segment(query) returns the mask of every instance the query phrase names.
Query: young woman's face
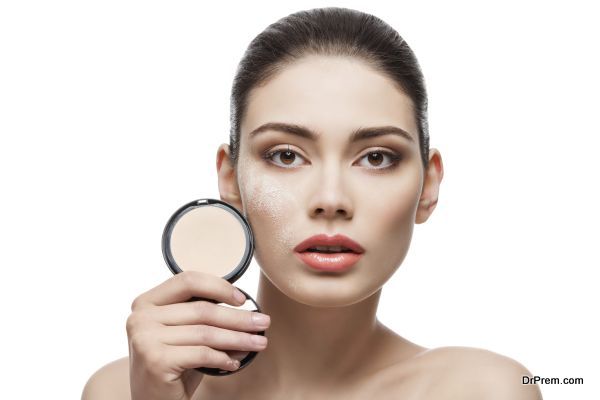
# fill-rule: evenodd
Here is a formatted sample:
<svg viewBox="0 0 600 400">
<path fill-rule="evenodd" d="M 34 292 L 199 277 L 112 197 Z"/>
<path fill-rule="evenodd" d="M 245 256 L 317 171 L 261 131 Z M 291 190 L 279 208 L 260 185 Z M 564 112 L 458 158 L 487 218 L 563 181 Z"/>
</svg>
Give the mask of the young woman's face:
<svg viewBox="0 0 600 400">
<path fill-rule="evenodd" d="M 264 273 L 277 288 L 296 301 L 313 306 L 341 306 L 355 303 L 373 294 L 389 279 L 402 262 L 409 248 L 424 176 L 419 150 L 418 132 L 410 99 L 388 78 L 357 59 L 321 56 L 309 56 L 285 68 L 262 86 L 254 88 L 249 95 L 247 112 L 241 125 L 241 141 L 237 177 L 243 209 L 255 234 L 255 256 Z M 365 249 L 361 259 L 349 269 L 342 272 L 320 272 L 303 263 L 294 253 L 294 247 L 308 237 L 322 233 L 328 235 L 343 234 L 357 242 Z M 408 133 L 408 138 L 392 133 L 351 141 L 351 135 L 357 128 L 396 127 Z M 315 138 L 300 136 L 281 127 L 264 129 L 254 134 L 250 133 L 267 123 L 295 125 L 315 133 Z"/>
</svg>

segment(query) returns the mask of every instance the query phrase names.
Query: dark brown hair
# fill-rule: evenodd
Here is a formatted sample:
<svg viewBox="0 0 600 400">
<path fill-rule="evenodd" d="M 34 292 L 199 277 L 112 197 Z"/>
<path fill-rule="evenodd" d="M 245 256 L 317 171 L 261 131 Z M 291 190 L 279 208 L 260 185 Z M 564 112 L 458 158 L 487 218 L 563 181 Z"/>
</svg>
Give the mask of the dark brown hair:
<svg viewBox="0 0 600 400">
<path fill-rule="evenodd" d="M 232 162 L 236 167 L 239 154 L 240 136 L 240 126 L 246 110 L 249 92 L 264 83 L 287 65 L 307 55 L 328 55 L 357 57 L 391 78 L 412 101 L 417 125 L 423 166 L 427 170 L 429 155 L 429 142 L 427 108 L 427 96 L 423 74 L 414 53 L 398 32 L 382 20 L 372 15 L 352 9 L 333 7 L 327 7 L 300 11 L 289 15 L 270 25 L 251 41 L 240 62 L 233 83 L 231 97 L 231 112 L 230 145 Z"/>
</svg>

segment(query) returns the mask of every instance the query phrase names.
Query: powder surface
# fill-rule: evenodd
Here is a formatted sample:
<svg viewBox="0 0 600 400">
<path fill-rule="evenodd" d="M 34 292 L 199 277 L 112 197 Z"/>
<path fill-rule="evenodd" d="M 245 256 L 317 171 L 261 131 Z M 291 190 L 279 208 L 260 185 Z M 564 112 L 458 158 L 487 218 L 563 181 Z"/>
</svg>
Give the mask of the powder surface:
<svg viewBox="0 0 600 400">
<path fill-rule="evenodd" d="M 203 206 L 192 209 L 182 216 L 176 223 L 172 231 L 170 240 L 171 252 L 176 263 L 183 270 L 195 270 L 211 274 L 216 276 L 223 277 L 232 271 L 240 262 L 244 254 L 246 246 L 246 239 L 243 227 L 238 219 L 228 211 L 220 207 L 214 206 Z"/>
</svg>

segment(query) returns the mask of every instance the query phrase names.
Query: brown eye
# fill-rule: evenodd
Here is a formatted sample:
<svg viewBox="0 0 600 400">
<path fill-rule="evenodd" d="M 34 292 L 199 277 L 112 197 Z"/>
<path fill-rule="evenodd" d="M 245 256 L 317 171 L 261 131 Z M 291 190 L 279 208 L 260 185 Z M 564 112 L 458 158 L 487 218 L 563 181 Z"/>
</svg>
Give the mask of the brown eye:
<svg viewBox="0 0 600 400">
<path fill-rule="evenodd" d="M 286 152 L 282 152 L 280 158 L 284 163 L 284 164 L 288 165 L 292 164 L 295 159 L 295 153 L 294 153 L 290 151 L 284 151 Z"/>
<path fill-rule="evenodd" d="M 270 163 L 283 168 L 295 168 L 302 165 L 302 159 L 304 158 L 294 151 L 290 150 L 286 148 L 287 149 L 274 150 L 270 151 L 263 155 L 263 158 L 267 160 Z"/>
<path fill-rule="evenodd" d="M 382 163 L 383 159 L 383 157 L 382 153 L 378 152 L 371 152 L 373 153 L 369 153 L 368 157 L 369 161 L 372 165 L 378 166 Z"/>
<path fill-rule="evenodd" d="M 377 170 L 383 170 L 392 169 L 396 167 L 402 159 L 401 155 L 394 152 L 380 150 L 378 151 L 372 151 L 364 155 L 360 160 L 364 162 L 360 163 L 360 164 L 368 169 Z M 384 161 L 387 157 L 388 161 Z"/>
</svg>

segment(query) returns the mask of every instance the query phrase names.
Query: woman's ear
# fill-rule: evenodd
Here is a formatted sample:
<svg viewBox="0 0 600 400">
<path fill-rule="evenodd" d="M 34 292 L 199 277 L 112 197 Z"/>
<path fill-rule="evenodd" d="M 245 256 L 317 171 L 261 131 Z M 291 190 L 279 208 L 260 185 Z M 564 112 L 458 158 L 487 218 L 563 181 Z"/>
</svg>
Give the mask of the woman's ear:
<svg viewBox="0 0 600 400">
<path fill-rule="evenodd" d="M 415 223 L 420 224 L 426 221 L 432 213 L 438 201 L 439 189 L 444 173 L 442 160 L 440 152 L 436 149 L 431 148 L 429 154 L 429 160 L 428 169 L 425 173 L 423 188 L 419 202 L 416 215 Z"/>
<path fill-rule="evenodd" d="M 218 183 L 220 195 L 220 199 L 234 206 L 241 212 L 243 208 L 235 169 L 231 160 L 230 148 L 228 144 L 223 143 L 219 147 L 217 152 L 216 163 L 218 178 Z"/>
</svg>

